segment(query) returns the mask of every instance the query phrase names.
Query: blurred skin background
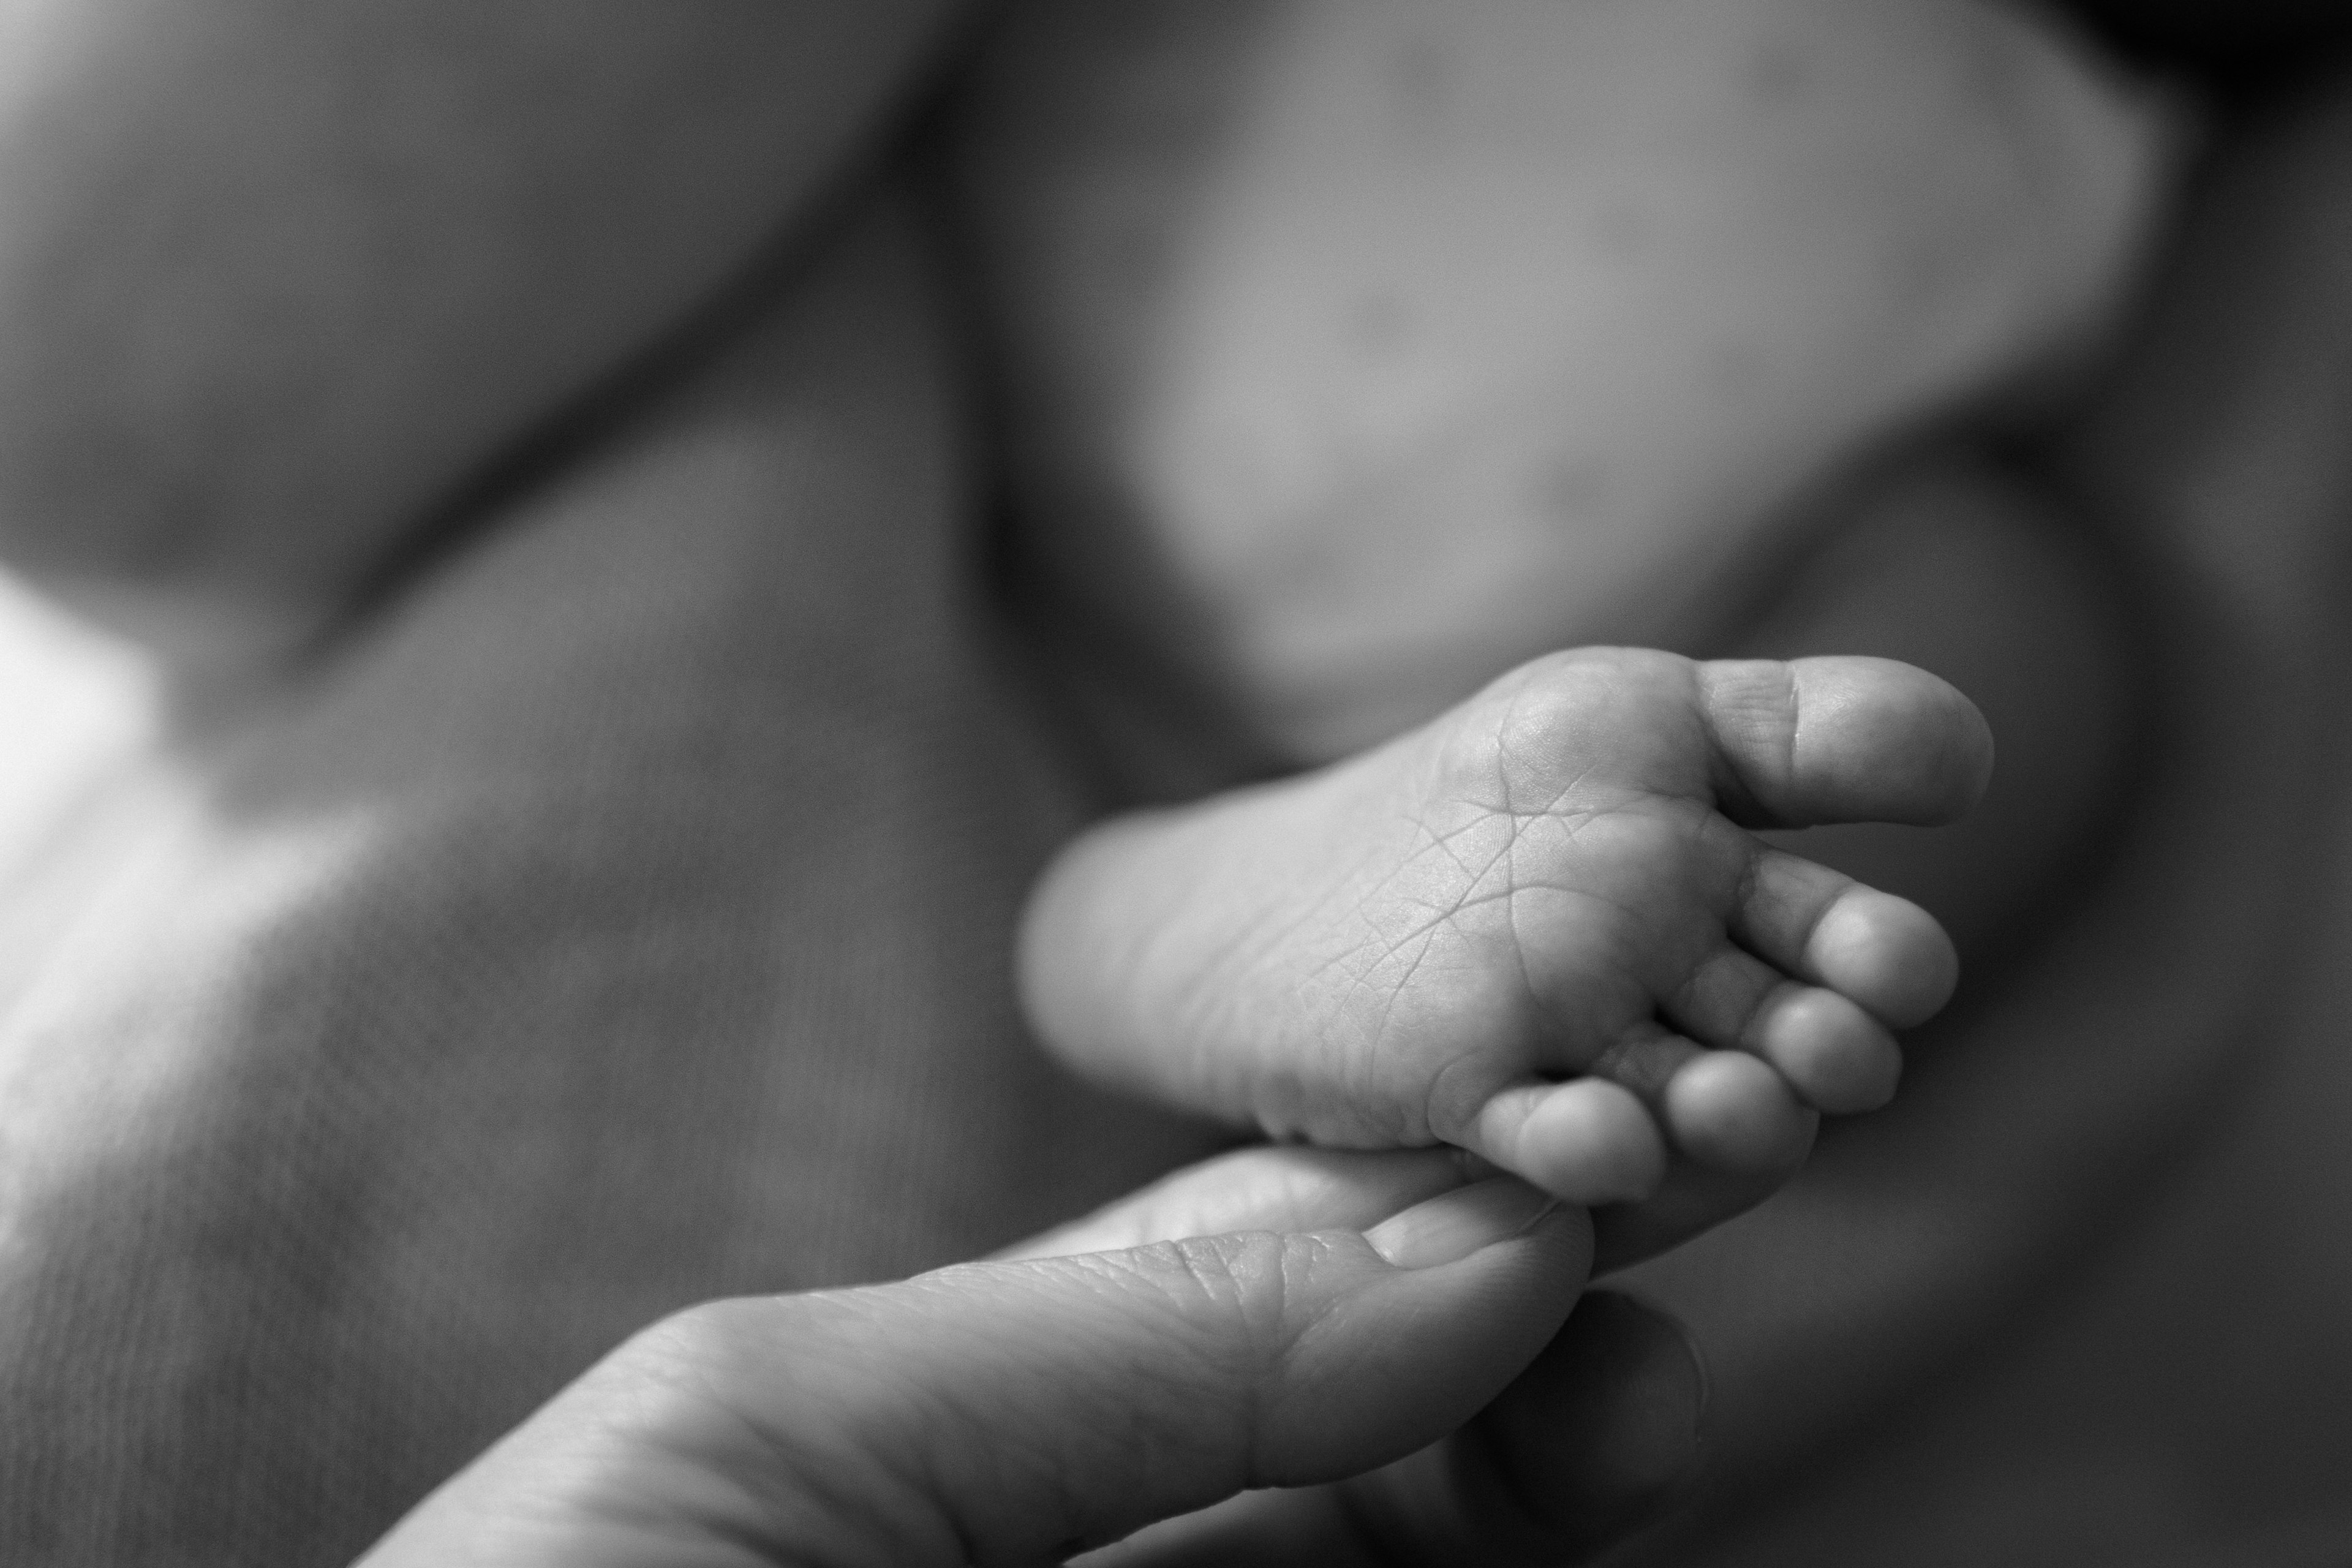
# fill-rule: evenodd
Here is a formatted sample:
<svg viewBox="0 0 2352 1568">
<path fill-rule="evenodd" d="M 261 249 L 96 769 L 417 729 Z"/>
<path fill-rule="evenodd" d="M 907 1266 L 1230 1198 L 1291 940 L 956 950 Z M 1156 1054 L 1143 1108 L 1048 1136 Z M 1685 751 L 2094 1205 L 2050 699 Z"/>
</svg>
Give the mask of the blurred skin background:
<svg viewBox="0 0 2352 1568">
<path fill-rule="evenodd" d="M 1152 298 L 1073 322 L 1053 313 L 1082 291 L 1024 241 L 1074 210 L 1071 180 L 1023 154 L 1023 116 L 1089 80 L 1064 6 L 414 6 L 124 4 L 0 12 L 0 546 L 13 569 L 0 1050 L 0 1554 L 14 1562 L 338 1562 L 620 1336 L 695 1300 L 898 1277 L 990 1249 L 1134 1186 L 1226 1136 L 1076 1085 L 1027 1048 L 1009 994 L 1009 924 L 1039 858 L 1090 815 L 1338 754 L 1447 699 L 1456 677 L 1378 712 L 1344 682 L 1397 613 L 1253 595 L 1286 579 L 1244 550 L 1161 551 L 1062 527 L 1076 497 L 1200 465 L 1134 447 L 1122 385 L 1175 360 L 1111 340 Z M 1955 924 L 1974 967 L 1956 1015 L 1917 1040 L 1903 1100 L 1830 1138 L 1790 1192 L 1629 1277 L 1691 1327 L 1715 1378 L 1706 1474 L 1627 1560 L 2325 1562 L 2352 1535 L 2338 1477 L 2352 1429 L 2338 979 L 2352 904 L 2340 847 L 2336 601 L 2352 402 L 2352 67 L 2322 5 L 1988 7 L 1950 3 L 1906 17 L 1986 16 L 2112 76 L 2158 171 L 2058 189 L 2148 188 L 2080 297 L 1932 340 L 1937 375 L 1869 377 L 1860 306 L 1790 324 L 1786 364 L 1823 342 L 1852 356 L 1732 406 L 1717 496 L 1759 494 L 1757 542 L 1695 572 L 1688 545 L 1581 621 L 1489 616 L 1473 664 L 1605 635 L 1716 652 L 1881 651 L 1937 667 L 1983 700 L 2004 743 L 2004 789 L 1955 849 L 1853 843 Z M 1349 13 L 1273 5 L 1206 7 L 1144 37 L 1132 97 L 1197 126 L 1277 76 L 1261 40 Z M 1477 491 L 1572 402 L 1477 447 L 1400 446 L 1400 484 L 1464 517 L 1504 517 Z M 1451 291 L 1443 246 L 1419 279 L 1493 315 L 1413 386 L 1479 381 L 1528 319 L 1489 275 Z M 1087 193 L 1161 213 L 1223 144 L 1163 132 Z M 1378 206 L 1379 144 L 1317 149 L 1327 189 L 1360 166 Z M 1525 7 L 1449 6 L 1444 29 L 1515 26 Z M 1822 40 L 1869 11 L 1784 5 Z M 1633 337 L 1608 384 L 1633 402 L 1650 338 Z M 1671 1222 L 1621 1224 L 1621 1257 L 1648 1252 Z"/>
</svg>

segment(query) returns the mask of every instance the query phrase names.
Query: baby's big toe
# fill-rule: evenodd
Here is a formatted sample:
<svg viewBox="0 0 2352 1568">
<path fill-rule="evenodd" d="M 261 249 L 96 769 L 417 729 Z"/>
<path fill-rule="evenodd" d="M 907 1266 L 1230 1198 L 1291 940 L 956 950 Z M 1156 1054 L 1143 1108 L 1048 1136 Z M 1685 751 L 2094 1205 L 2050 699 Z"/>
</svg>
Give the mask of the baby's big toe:
<svg viewBox="0 0 2352 1568">
<path fill-rule="evenodd" d="M 1957 820 L 1982 796 L 1993 766 L 1993 742 L 1982 714 L 1966 696 L 1931 673 L 1892 660 L 1863 658 L 1811 658 L 1783 663 L 1767 660 L 1717 661 L 1698 667 L 1701 701 L 1718 762 L 1717 795 L 1726 813 L 1748 826 L 1803 826 L 1836 822 L 1888 821 L 1927 826 Z"/>
</svg>

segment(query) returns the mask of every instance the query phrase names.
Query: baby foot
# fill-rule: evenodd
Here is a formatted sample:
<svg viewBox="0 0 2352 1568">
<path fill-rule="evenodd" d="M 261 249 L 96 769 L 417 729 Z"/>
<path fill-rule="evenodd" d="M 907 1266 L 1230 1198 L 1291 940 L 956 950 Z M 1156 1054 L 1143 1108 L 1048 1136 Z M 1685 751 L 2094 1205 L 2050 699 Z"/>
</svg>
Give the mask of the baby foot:
<svg viewBox="0 0 2352 1568">
<path fill-rule="evenodd" d="M 1921 1023 L 1947 1001 L 1957 973 L 1951 943 L 1924 910 L 1761 842 L 1746 830 L 1856 820 L 1934 824 L 1965 812 L 1990 774 L 1991 741 L 1974 706 L 1937 677 L 1889 660 L 1846 658 L 1699 663 L 1663 652 L 1602 648 L 1556 654 L 1521 668 L 1432 724 L 1334 768 L 1182 808 L 1114 819 L 1066 849 L 1034 895 L 1023 933 L 1022 980 L 1034 1021 L 1050 1047 L 1097 1076 L 1283 1136 L 1357 1147 L 1454 1143 L 1574 1203 L 1638 1200 L 1656 1189 L 1672 1147 L 1702 1164 L 1750 1173 L 1794 1169 L 1821 1113 L 1874 1109 L 1893 1093 L 1901 1060 L 1890 1030 Z"/>
</svg>

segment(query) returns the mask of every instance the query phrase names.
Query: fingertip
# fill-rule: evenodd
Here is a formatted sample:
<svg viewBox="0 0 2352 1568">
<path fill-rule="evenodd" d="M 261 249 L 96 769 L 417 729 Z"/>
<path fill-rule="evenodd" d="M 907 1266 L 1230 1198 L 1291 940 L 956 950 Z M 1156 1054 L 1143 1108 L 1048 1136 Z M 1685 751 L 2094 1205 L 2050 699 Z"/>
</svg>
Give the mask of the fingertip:
<svg viewBox="0 0 2352 1568">
<path fill-rule="evenodd" d="M 1559 1200 L 1517 1178 L 1505 1176 L 1464 1185 L 1416 1204 L 1363 1232 L 1366 1242 L 1393 1268 L 1414 1269 L 1439 1267 L 1460 1260 L 1534 1227 Z"/>
<path fill-rule="evenodd" d="M 1531 1093 L 1531 1101 L 1514 1104 L 1499 1096 L 1481 1120 L 1517 1124 L 1481 1128 L 1486 1152 L 1541 1189 L 1564 1202 L 1584 1207 L 1641 1200 L 1652 1194 L 1664 1178 L 1668 1158 L 1665 1142 L 1649 1110 L 1632 1091 L 1604 1079 L 1587 1078 L 1539 1088 Z"/>
<path fill-rule="evenodd" d="M 1958 980 L 1958 958 L 1948 936 L 1930 914 L 1910 900 L 1857 885 L 1846 890 L 1821 917 L 1807 944 L 1806 963 L 1821 984 L 1847 997 L 1891 1027 L 1906 1028 L 1923 1023 L 1948 1004 Z"/>
<path fill-rule="evenodd" d="M 1462 1184 L 1494 1174 L 1492 1168 L 1470 1169 L 1465 1152 L 1444 1148 L 1359 1151 L 1277 1144 L 1235 1150 L 1171 1173 L 1092 1213 L 995 1253 L 999 1260 L 1047 1258 L 1128 1248 L 1160 1242 L 1253 1230 L 1286 1232 L 1361 1227 Z"/>
<path fill-rule="evenodd" d="M 1818 1113 L 1802 1104 L 1771 1065 L 1741 1051 L 1711 1051 L 1694 1058 L 1667 1084 L 1664 1096 L 1665 1117 L 1677 1146 L 1696 1162 L 1727 1172 L 1759 1174 L 1794 1170 L 1809 1153 L 1818 1125 Z"/>
</svg>

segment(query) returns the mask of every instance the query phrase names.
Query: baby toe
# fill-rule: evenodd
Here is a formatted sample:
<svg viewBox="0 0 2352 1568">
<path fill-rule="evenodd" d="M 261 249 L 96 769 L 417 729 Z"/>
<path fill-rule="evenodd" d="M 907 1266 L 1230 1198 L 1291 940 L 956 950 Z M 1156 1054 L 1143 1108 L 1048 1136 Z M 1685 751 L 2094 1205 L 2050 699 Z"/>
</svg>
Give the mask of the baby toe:
<svg viewBox="0 0 2352 1568">
<path fill-rule="evenodd" d="M 1760 1174 L 1793 1170 L 1808 1154 L 1818 1123 L 1818 1114 L 1801 1104 L 1774 1068 L 1759 1058 L 1737 1051 L 1712 1051 L 1693 1058 L 1668 1084 L 1664 1099 L 1665 1118 L 1677 1146 L 1696 1162 L 1727 1172 Z"/>
<path fill-rule="evenodd" d="M 1845 995 L 1893 1027 L 1909 1027 L 1928 1019 L 1948 1001 L 1958 979 L 1958 957 L 1948 937 L 1931 915 L 1907 900 L 1857 884 L 1848 889 L 1823 911 L 1806 946 L 1807 967 L 1826 986 Z"/>
<path fill-rule="evenodd" d="M 1827 990 L 1784 983 L 1759 1006 L 1743 1044 L 1771 1064 L 1804 1103 L 1823 1113 L 1848 1114 L 1878 1109 L 1892 1100 L 1902 1071 L 1901 1049 L 1888 1030 L 1850 998 Z"/>
<path fill-rule="evenodd" d="M 1480 1112 L 1472 1139 L 1473 1151 L 1566 1202 L 1586 1206 L 1636 1201 L 1651 1196 L 1664 1178 L 1668 1160 L 1664 1140 L 1650 1112 L 1631 1090 L 1603 1079 L 1584 1077 L 1562 1083 L 1526 1085 L 1497 1094 Z"/>
<path fill-rule="evenodd" d="M 1949 939 L 1931 915 L 1907 900 L 1877 890 L 1795 854 L 1766 848 L 1757 852 L 1727 925 L 1738 942 L 1778 969 L 1843 994 L 1888 1026 L 1901 1029 L 1926 1021 L 1948 1000 L 1958 977 L 1958 957 Z"/>
</svg>

